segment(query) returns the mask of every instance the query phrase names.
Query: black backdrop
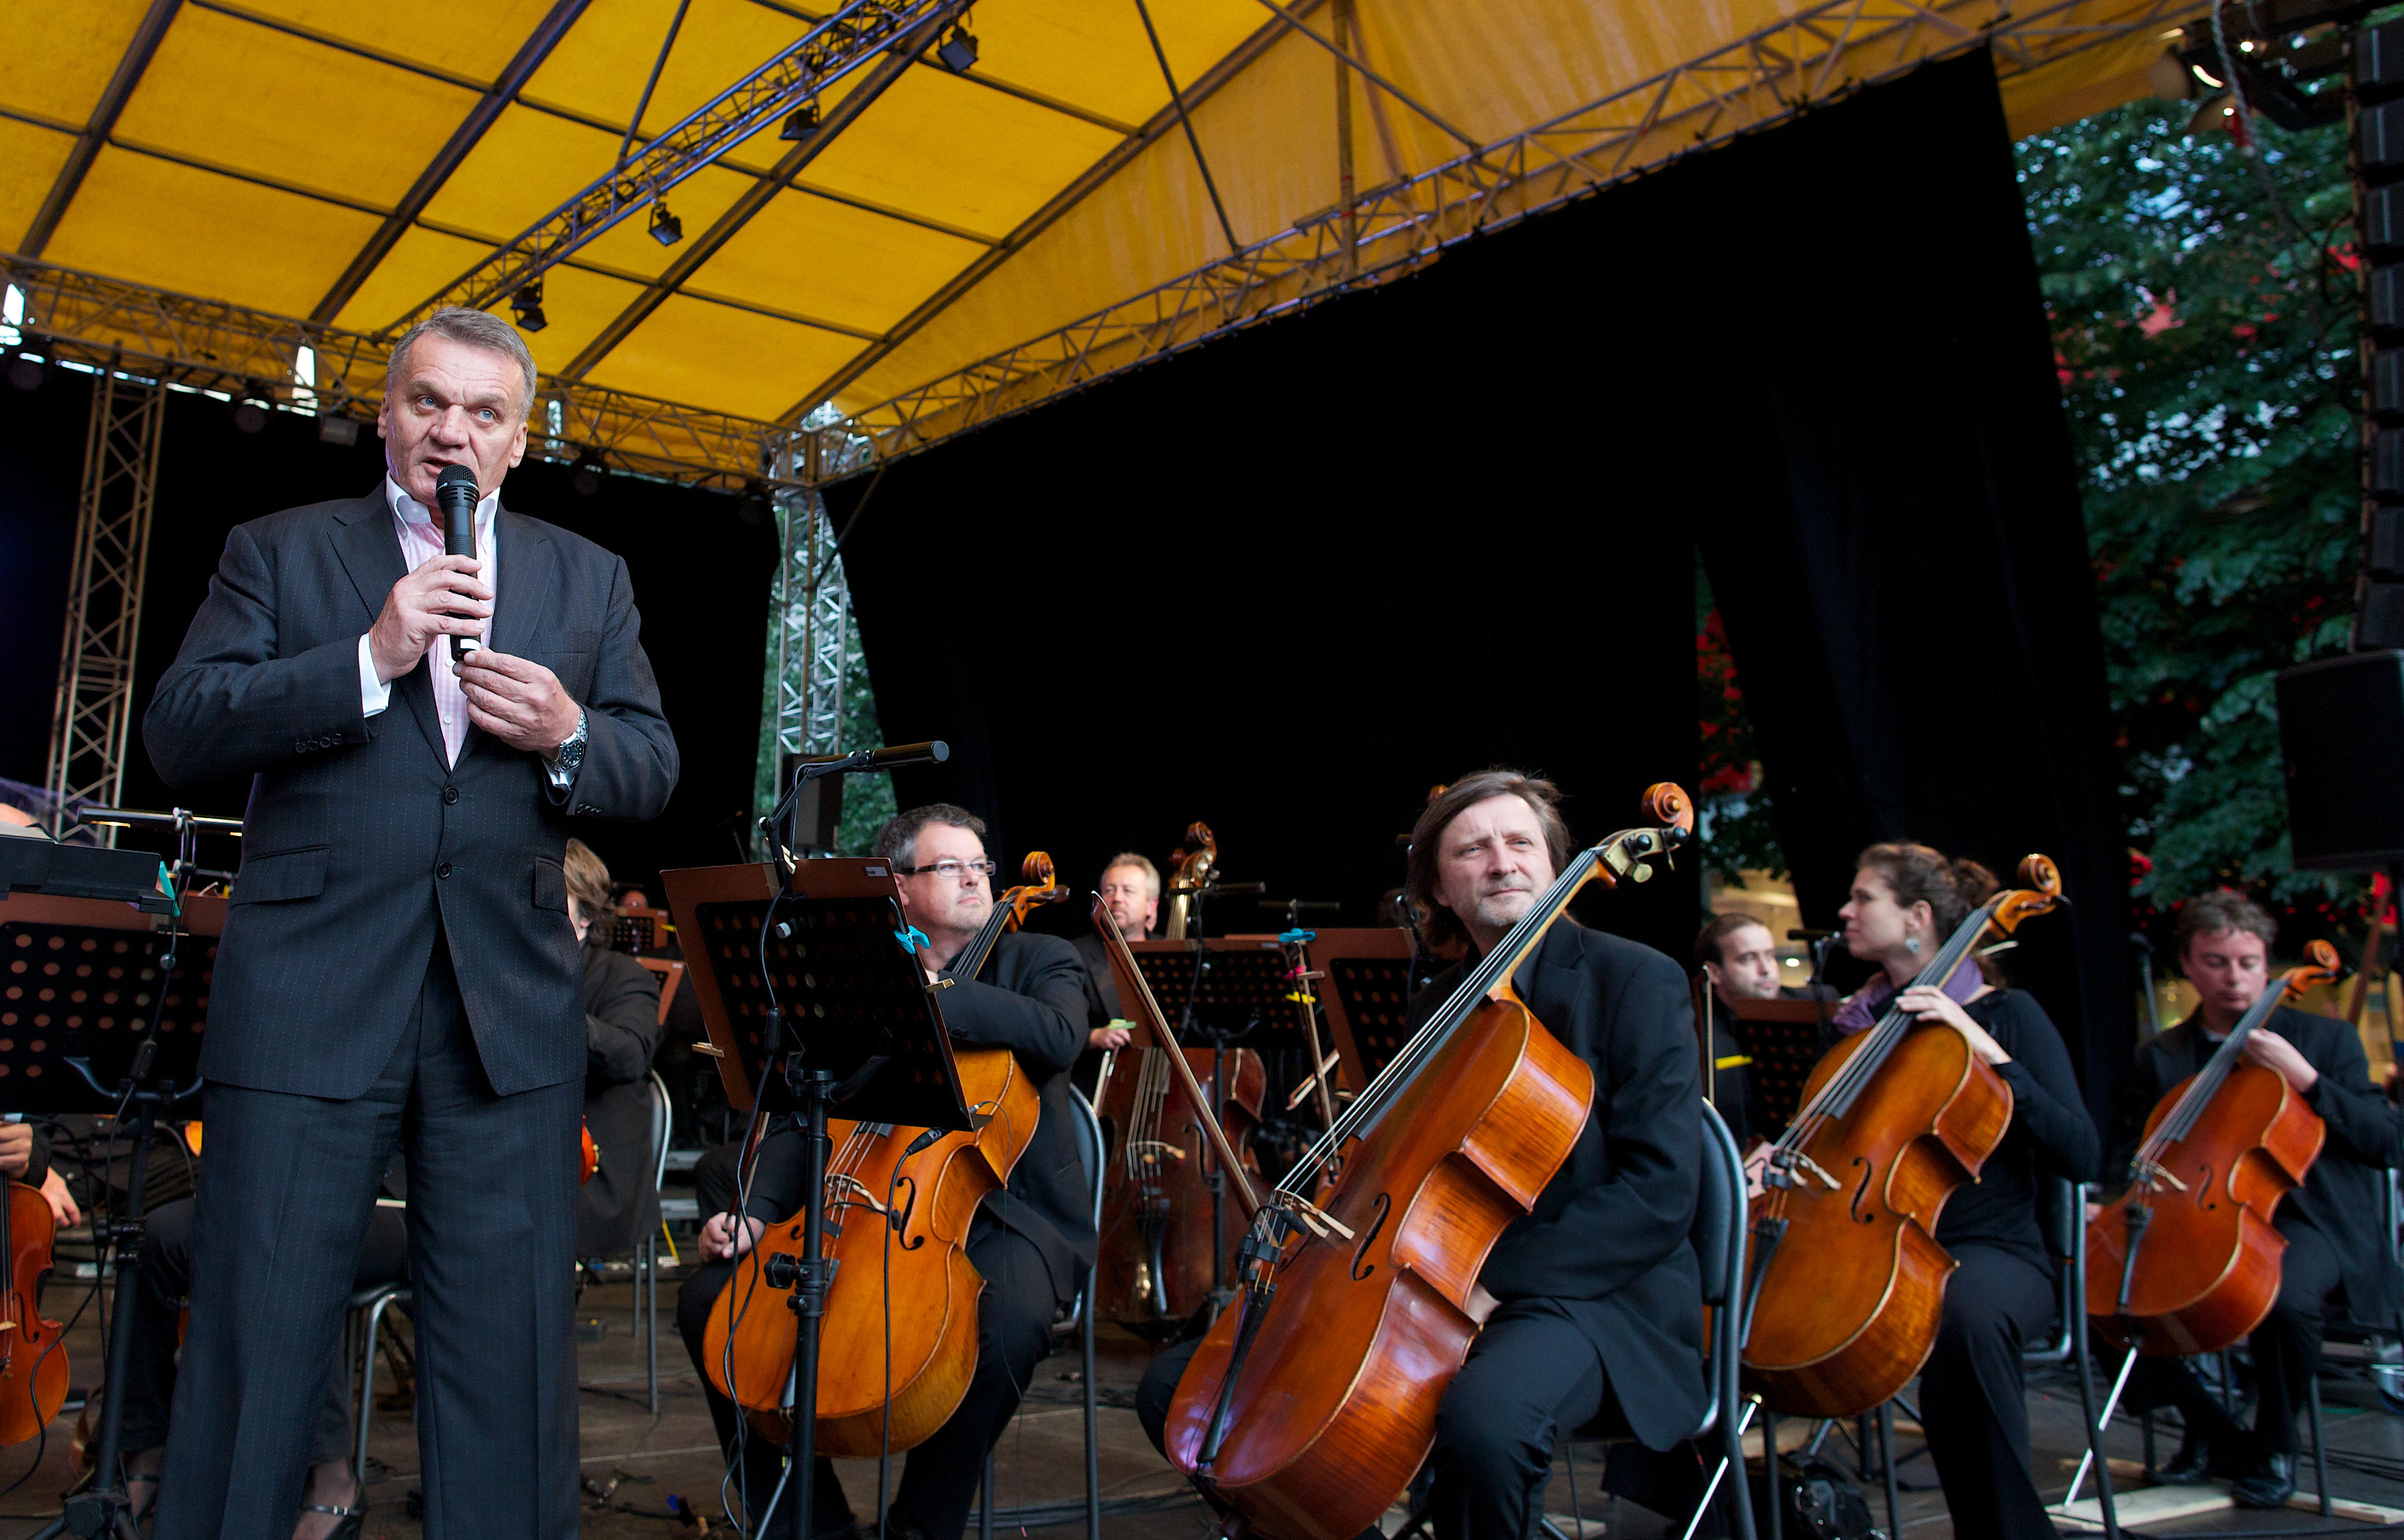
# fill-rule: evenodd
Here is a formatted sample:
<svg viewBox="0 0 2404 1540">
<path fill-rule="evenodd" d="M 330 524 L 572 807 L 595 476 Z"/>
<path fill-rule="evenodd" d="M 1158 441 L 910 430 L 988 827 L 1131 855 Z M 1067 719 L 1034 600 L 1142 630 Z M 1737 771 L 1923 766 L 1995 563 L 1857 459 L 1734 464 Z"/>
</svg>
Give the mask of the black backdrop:
<svg viewBox="0 0 2404 1540">
<path fill-rule="evenodd" d="M 505 496 L 510 508 L 560 525 L 629 558 L 647 648 L 682 756 L 680 781 L 664 815 L 647 826 L 592 821 L 578 828 L 622 879 L 646 880 L 660 868 L 737 860 L 752 794 L 775 535 L 771 524 L 746 525 L 726 495 L 608 475 L 596 497 L 576 496 L 564 468 L 529 460 L 509 474 Z M 370 492 L 383 473 L 382 445 L 368 427 L 351 449 L 319 442 L 314 419 L 276 412 L 257 436 L 236 431 L 229 406 L 203 396 L 171 394 L 163 436 L 134 693 L 136 716 L 123 793 L 126 805 L 241 816 L 248 790 L 243 782 L 178 795 L 158 780 L 140 741 L 139 714 L 179 645 L 233 525 L 288 506 Z M 38 784 L 44 774 L 91 376 L 53 367 L 38 391 L 0 393 L 0 644 L 13 664 L 0 678 L 0 777 Z M 231 864 L 231 845 L 211 839 L 201 849 L 203 865 Z"/>
<path fill-rule="evenodd" d="M 1808 922 L 1830 926 L 1862 846 L 1907 835 L 2008 869 L 2036 848 L 2062 863 L 2076 906 L 2034 925 L 2010 964 L 2062 1022 L 2098 1112 L 2108 1113 L 2130 1047 L 2123 859 L 2110 823 L 2101 657 L 2085 545 L 2039 294 L 1991 62 L 1983 52 L 1935 66 L 1780 130 L 1454 250 L 1425 273 L 1259 328 L 893 465 L 867 501 L 846 558 L 888 741 L 946 737 L 954 761 L 896 777 L 902 805 L 948 797 L 992 819 L 999 855 L 1046 846 L 1081 888 L 1120 846 L 1164 853 L 1192 817 L 1212 822 L 1229 878 L 1265 878 L 1276 894 L 1342 900 L 1356 925 L 1402 871 L 1396 842 L 1433 783 L 1498 760 L 1558 777 L 1583 837 L 1626 822 L 1645 782 L 1692 777 L 1697 762 L 1691 562 L 1699 544 L 1728 625 Z M 1591 906 L 1603 922 L 1683 956 L 1699 907 L 1692 862 L 1676 879 Z M 832 490 L 838 521 L 861 505 L 866 476 Z"/>
</svg>

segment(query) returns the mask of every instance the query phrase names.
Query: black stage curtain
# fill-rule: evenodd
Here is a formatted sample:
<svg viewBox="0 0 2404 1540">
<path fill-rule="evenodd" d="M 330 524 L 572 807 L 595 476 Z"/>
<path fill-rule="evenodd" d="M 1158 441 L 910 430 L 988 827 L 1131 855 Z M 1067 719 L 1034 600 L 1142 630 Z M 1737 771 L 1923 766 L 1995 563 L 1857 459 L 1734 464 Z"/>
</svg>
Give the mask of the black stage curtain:
<svg viewBox="0 0 2404 1540">
<path fill-rule="evenodd" d="M 860 510 L 846 562 L 888 739 L 948 738 L 954 761 L 897 777 L 902 805 L 947 797 L 993 819 L 999 856 L 1048 847 L 1081 890 L 1119 847 L 1165 853 L 1192 817 L 1212 822 L 1230 879 L 1264 878 L 1277 896 L 1341 899 L 1354 925 L 1402 872 L 1397 844 L 1431 785 L 1498 760 L 1559 778 L 1582 837 L 1623 824 L 1646 781 L 1690 778 L 1697 762 L 1689 567 L 1698 542 L 1726 620 L 1809 923 L 1831 925 L 1862 846 L 1912 836 L 2008 871 L 2030 849 L 2056 857 L 2077 903 L 2006 959 L 2061 1021 L 2102 1112 L 2129 1057 L 2123 859 L 2109 814 L 2101 657 L 2080 516 L 2006 126 L 1983 52 L 1934 66 L 1790 126 L 1452 251 L 1426 272 L 1221 342 L 831 489 L 838 522 Z M 1698 911 L 1692 862 L 1673 881 L 1597 904 L 1596 918 L 1684 957 Z"/>
<path fill-rule="evenodd" d="M 679 784 L 664 816 L 647 826 L 594 821 L 577 828 L 622 880 L 648 881 L 661 868 L 747 859 L 742 847 L 751 800 L 776 539 L 772 524 L 745 525 L 731 496 L 610 475 L 592 498 L 574 494 L 566 468 L 529 460 L 510 472 L 504 492 L 510 508 L 558 524 L 629 559 L 643 633 L 683 760 Z M 370 424 L 349 449 L 318 441 L 314 419 L 275 412 L 259 435 L 239 433 L 226 403 L 181 392 L 170 397 L 161 450 L 134 694 L 136 715 L 122 795 L 129 805 L 162 808 L 179 804 L 210 815 L 241 816 L 248 792 L 243 782 L 179 795 L 158 779 L 140 739 L 140 718 L 160 675 L 174 658 L 234 525 L 287 507 L 370 492 L 383 474 L 382 445 Z M 11 477 L 0 480 L 0 515 L 9 547 L 0 638 L 24 650 L 0 725 L 0 775 L 35 783 L 43 777 L 91 377 L 53 367 L 38 393 L 0 390 L 0 445 L 12 452 Z M 203 865 L 231 865 L 237 853 L 227 841 L 203 840 Z"/>
</svg>

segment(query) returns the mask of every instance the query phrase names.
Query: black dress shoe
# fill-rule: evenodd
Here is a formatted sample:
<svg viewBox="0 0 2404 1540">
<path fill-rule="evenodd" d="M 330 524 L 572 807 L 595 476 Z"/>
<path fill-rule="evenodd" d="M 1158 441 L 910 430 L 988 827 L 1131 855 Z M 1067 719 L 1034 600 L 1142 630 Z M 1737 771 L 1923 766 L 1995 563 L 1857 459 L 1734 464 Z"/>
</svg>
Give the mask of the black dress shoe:
<svg viewBox="0 0 2404 1540">
<path fill-rule="evenodd" d="M 2205 1436 L 2190 1434 L 2183 1441 L 2174 1458 L 2153 1471 L 2151 1480 L 2158 1485 L 2188 1486 L 2205 1484 L 2212 1478 L 2215 1461 L 2215 1448 L 2212 1440 Z"/>
<path fill-rule="evenodd" d="M 2294 1456 L 2281 1453 L 2267 1455 L 2256 1470 L 2233 1482 L 2230 1495 L 2238 1506 L 2252 1509 L 2283 1509 L 2296 1490 L 2296 1461 Z"/>
</svg>

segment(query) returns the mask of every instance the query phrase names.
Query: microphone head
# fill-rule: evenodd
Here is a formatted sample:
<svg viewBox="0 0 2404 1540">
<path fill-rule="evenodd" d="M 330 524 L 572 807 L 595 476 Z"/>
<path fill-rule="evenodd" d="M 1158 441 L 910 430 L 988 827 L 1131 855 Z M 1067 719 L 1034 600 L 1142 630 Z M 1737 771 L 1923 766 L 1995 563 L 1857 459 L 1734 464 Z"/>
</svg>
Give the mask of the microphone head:
<svg viewBox="0 0 2404 1540">
<path fill-rule="evenodd" d="M 465 466 L 453 465 L 444 467 L 436 479 L 436 495 L 438 501 L 446 504 L 455 497 L 464 497 L 470 508 L 480 499 L 481 495 L 475 472 Z"/>
<path fill-rule="evenodd" d="M 929 746 L 931 758 L 935 763 L 945 763 L 948 759 L 948 746 L 943 740 L 934 740 Z"/>
</svg>

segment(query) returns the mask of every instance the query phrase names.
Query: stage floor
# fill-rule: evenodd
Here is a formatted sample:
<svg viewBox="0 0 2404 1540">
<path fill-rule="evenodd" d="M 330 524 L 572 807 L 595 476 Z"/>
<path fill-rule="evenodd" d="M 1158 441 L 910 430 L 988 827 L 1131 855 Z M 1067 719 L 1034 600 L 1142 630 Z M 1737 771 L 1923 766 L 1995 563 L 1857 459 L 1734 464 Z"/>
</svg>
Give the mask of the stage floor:
<svg viewBox="0 0 2404 1540">
<path fill-rule="evenodd" d="M 611 1283 L 588 1291 L 584 1302 L 582 1436 L 587 1510 L 581 1533 L 594 1540 L 698 1534 L 668 1515 L 672 1493 L 727 1531 L 719 1498 L 721 1468 L 695 1377 L 674 1332 L 674 1277 L 663 1277 L 660 1415 L 647 1409 L 644 1341 L 633 1332 L 631 1285 Z M 1205 1540 L 1211 1531 L 1203 1509 L 1145 1440 L 1127 1404 L 1145 1360 L 1134 1339 L 1105 1332 L 1098 1371 L 1100 1462 L 1109 1540 Z M 997 1451 L 1001 1506 L 1083 1503 L 1083 1444 L 1073 1351 L 1048 1360 L 1027 1405 Z M 2404 1509 L 2404 1421 L 2383 1410 L 2367 1380 L 2334 1373 L 2324 1381 L 2334 1495 Z M 422 1527 L 407 1516 L 406 1500 L 418 1456 L 406 1413 L 385 1410 L 371 1424 L 369 1538 L 417 1540 Z M 2033 1440 L 2041 1485 L 2049 1498 L 2060 1496 L 2078 1452 L 2076 1392 L 2066 1379 L 2033 1379 L 2030 1393 Z M 37 1468 L 0 1503 L 0 1540 L 21 1540 L 41 1529 L 67 1482 L 71 1412 L 55 1423 Z M 1640 1540 L 1678 1533 L 1656 1516 L 1599 1495 L 1600 1449 L 1587 1446 L 1577 1464 L 1576 1499 L 1590 1540 L 1602 1533 Z M 2304 1511 L 2261 1514 L 2225 1509 L 2145 1527 L 2153 1534 L 2314 1528 L 2330 1522 Z M 1947 1540 L 1952 1531 L 1940 1492 L 1906 1491 L 1900 1526 L 1911 1540 Z M 66 1341 L 77 1386 L 98 1379 L 101 1338 L 89 1311 Z M 857 1513 L 874 1511 L 874 1463 L 845 1463 L 841 1471 Z M 1574 1534 L 1568 1462 L 1557 1460 L 1547 1503 L 1564 1533 Z M 27 1473 L 35 1447 L 0 1450 L 0 1487 Z M 2142 1452 L 2135 1426 L 2115 1426 L 2111 1453 L 2133 1462 Z M 1903 1466 L 1906 1482 L 1935 1483 L 1924 1456 Z M 1054 1533 L 1071 1540 L 1083 1521 L 1080 1505 Z M 1865 1483 L 1878 1524 L 1884 1528 L 1883 1501 L 1875 1483 Z M 72 1308 L 81 1289 L 55 1293 Z M 1020 1523 L 996 1526 L 1015 1540 Z M 1834 1435 L 1825 1449 L 1851 1449 Z"/>
</svg>

